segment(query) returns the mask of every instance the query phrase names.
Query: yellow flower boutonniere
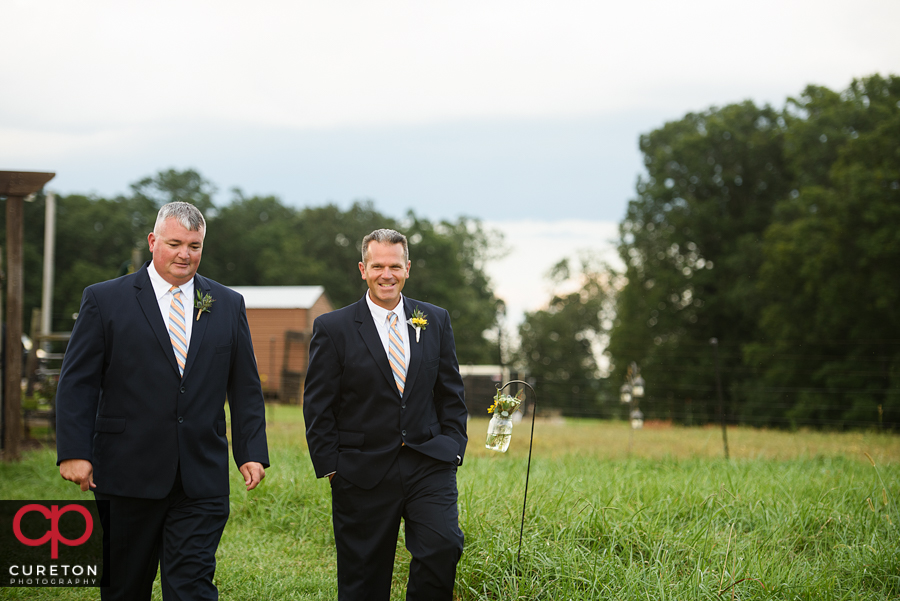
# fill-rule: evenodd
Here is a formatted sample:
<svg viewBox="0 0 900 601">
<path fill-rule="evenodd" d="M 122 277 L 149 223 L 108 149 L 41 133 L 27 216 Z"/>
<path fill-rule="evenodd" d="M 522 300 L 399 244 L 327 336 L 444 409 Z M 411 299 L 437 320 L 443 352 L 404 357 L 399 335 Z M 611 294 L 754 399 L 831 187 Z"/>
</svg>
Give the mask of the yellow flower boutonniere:
<svg viewBox="0 0 900 601">
<path fill-rule="evenodd" d="M 215 300 L 209 294 L 203 295 L 199 289 L 196 293 L 197 298 L 193 306 L 198 310 L 196 320 L 199 321 L 200 317 L 203 312 L 210 312 L 210 307 Z"/>
<path fill-rule="evenodd" d="M 417 306 L 408 322 L 415 329 L 416 335 L 416 341 L 418 344 L 420 337 L 420 331 L 425 330 L 428 324 L 427 317 Z"/>
</svg>

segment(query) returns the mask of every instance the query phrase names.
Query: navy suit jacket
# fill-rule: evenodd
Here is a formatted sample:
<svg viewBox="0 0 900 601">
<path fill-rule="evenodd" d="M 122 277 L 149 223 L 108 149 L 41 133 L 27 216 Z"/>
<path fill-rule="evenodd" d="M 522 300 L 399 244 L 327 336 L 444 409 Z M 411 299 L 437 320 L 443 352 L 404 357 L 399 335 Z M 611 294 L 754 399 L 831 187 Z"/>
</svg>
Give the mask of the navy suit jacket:
<svg viewBox="0 0 900 601">
<path fill-rule="evenodd" d="M 403 396 L 397 389 L 384 348 L 364 296 L 359 302 L 315 319 L 310 347 L 310 358 L 304 393 L 304 413 L 309 449 L 317 478 L 336 471 L 353 484 L 369 490 L 381 481 L 404 444 L 424 455 L 456 465 L 462 462 L 467 441 L 466 428 L 467 413 L 464 397 L 464 386 L 459 371 L 449 313 L 440 307 L 404 297 L 407 320 L 417 307 L 427 316 L 428 324 L 416 342 L 414 327 L 406 325 L 411 347 Z"/>
<path fill-rule="evenodd" d="M 195 274 L 194 289 L 216 300 L 196 321 L 196 308 L 188 313 L 194 324 L 184 374 L 181 378 L 166 326 L 145 264 L 138 272 L 87 287 L 63 362 L 57 394 L 57 439 L 58 463 L 69 458 L 91 460 L 96 491 L 106 494 L 160 500 L 171 490 L 179 465 L 185 493 L 192 498 L 223 496 L 229 493 L 228 450 L 224 407 L 227 395 L 231 416 L 232 452 L 238 466 L 251 460 L 268 466 L 264 403 L 242 296 L 211 280 Z"/>
</svg>

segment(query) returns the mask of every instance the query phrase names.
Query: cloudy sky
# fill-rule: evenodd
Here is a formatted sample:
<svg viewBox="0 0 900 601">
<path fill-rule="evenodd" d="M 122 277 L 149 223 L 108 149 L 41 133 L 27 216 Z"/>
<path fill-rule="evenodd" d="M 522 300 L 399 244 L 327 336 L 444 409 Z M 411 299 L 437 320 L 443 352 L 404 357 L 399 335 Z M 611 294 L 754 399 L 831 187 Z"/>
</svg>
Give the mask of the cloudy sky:
<svg viewBox="0 0 900 601">
<path fill-rule="evenodd" d="M 216 201 L 226 203 L 232 186 L 250 194 L 274 194 L 290 205 L 350 204 L 355 199 L 372 199 L 381 212 L 401 218 L 409 208 L 430 219 L 475 216 L 508 231 L 513 253 L 490 267 L 501 294 L 508 295 L 513 316 L 547 301 L 541 274 L 560 258 L 584 247 L 606 252 L 641 169 L 637 136 L 685 113 L 747 99 L 778 106 L 811 82 L 843 90 L 855 76 L 900 73 L 900 3 L 895 0 L 746 0 L 742 2 L 635 0 L 630 2 L 501 0 L 413 1 L 190 0 L 143 2 L 96 0 L 3 0 L 0 6 L 4 48 L 0 61 L 0 169 L 56 171 L 48 190 L 108 195 L 127 192 L 128 184 L 164 168 L 196 168 L 221 189 Z"/>
</svg>

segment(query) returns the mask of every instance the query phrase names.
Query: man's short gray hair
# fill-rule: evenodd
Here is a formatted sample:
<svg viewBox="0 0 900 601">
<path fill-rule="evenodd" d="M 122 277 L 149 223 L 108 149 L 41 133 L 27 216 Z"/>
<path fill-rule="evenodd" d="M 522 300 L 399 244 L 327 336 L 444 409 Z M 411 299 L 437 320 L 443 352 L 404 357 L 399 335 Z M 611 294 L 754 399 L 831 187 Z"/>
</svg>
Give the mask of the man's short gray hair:
<svg viewBox="0 0 900 601">
<path fill-rule="evenodd" d="M 206 222 L 200 210 L 190 203 L 177 201 L 163 205 L 159 210 L 153 232 L 158 235 L 160 229 L 165 220 L 172 218 L 176 219 L 183 227 L 190 231 L 200 231 L 205 239 L 206 227 Z"/>
<path fill-rule="evenodd" d="M 391 229 L 377 229 L 364 237 L 362 242 L 361 249 L 362 261 L 363 265 L 367 265 L 368 251 L 369 244 L 374 241 L 375 242 L 391 244 L 402 244 L 404 253 L 404 261 L 409 262 L 409 255 L 407 238 L 403 234 Z"/>
</svg>

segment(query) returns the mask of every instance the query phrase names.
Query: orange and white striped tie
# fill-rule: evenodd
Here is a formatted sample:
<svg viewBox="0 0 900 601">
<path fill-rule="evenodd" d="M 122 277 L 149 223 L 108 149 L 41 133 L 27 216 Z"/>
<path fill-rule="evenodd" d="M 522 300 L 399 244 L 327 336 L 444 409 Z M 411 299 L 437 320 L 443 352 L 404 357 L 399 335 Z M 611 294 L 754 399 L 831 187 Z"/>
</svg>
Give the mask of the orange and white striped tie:
<svg viewBox="0 0 900 601">
<path fill-rule="evenodd" d="M 402 395 L 405 387 L 406 369 L 406 362 L 402 339 L 397 326 L 398 322 L 398 316 L 393 311 L 389 315 L 390 322 L 389 337 L 389 349 L 388 356 L 390 364 L 398 390 Z"/>
<path fill-rule="evenodd" d="M 182 292 L 178 286 L 173 286 L 170 290 L 173 294 L 173 298 L 169 310 L 169 323 L 168 328 L 170 338 L 178 365 L 180 375 L 183 375 L 186 360 L 187 346 L 185 316 L 185 311 L 182 299 Z"/>
</svg>

